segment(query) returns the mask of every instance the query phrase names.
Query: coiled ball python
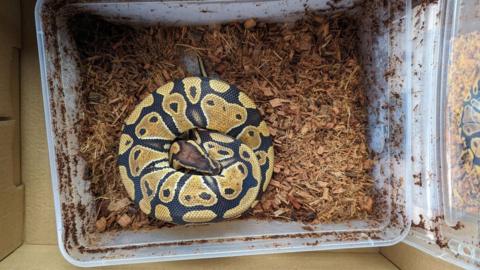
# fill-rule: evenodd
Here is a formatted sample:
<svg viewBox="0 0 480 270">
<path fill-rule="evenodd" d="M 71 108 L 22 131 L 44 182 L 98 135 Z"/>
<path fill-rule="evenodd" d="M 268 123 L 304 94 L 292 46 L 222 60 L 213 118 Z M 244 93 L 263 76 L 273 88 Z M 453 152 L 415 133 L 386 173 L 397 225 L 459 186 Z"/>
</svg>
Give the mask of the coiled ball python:
<svg viewBox="0 0 480 270">
<path fill-rule="evenodd" d="M 273 172 L 274 153 L 271 136 L 254 103 L 249 97 L 234 86 L 219 80 L 205 77 L 189 77 L 165 84 L 142 100 L 134 109 L 125 121 L 119 144 L 118 166 L 122 181 L 130 198 L 137 204 L 142 211 L 163 221 L 179 224 L 205 222 L 214 222 L 238 217 L 255 204 L 266 189 Z"/>
<path fill-rule="evenodd" d="M 475 170 L 480 173 L 480 81 L 478 81 L 476 87 L 472 87 L 469 92 L 468 96 L 464 99 L 461 115 L 460 128 L 460 132 L 464 142 L 466 150 L 468 154 L 472 159 Z"/>
</svg>

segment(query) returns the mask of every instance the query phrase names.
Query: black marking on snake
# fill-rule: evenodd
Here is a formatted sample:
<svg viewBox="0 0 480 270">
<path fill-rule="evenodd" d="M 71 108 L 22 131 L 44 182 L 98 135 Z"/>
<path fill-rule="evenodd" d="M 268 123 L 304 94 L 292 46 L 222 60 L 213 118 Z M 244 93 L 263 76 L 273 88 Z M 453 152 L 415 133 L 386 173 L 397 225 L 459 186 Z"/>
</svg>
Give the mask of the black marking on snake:
<svg viewBox="0 0 480 270">
<path fill-rule="evenodd" d="M 173 102 L 169 104 L 169 107 L 176 113 L 178 113 L 178 103 L 174 102 Z"/>
<path fill-rule="evenodd" d="M 139 149 L 135 151 L 134 154 L 134 159 L 137 160 L 141 152 L 141 150 Z"/>
<path fill-rule="evenodd" d="M 199 197 L 204 200 L 209 200 L 211 197 L 211 195 L 207 193 L 204 192 L 200 194 Z"/>
<path fill-rule="evenodd" d="M 154 116 L 151 116 L 149 120 L 151 123 L 156 123 L 158 121 L 158 117 Z"/>
<path fill-rule="evenodd" d="M 191 86 L 189 90 L 190 91 L 190 95 L 195 99 L 197 95 L 197 90 L 195 86 Z"/>
</svg>

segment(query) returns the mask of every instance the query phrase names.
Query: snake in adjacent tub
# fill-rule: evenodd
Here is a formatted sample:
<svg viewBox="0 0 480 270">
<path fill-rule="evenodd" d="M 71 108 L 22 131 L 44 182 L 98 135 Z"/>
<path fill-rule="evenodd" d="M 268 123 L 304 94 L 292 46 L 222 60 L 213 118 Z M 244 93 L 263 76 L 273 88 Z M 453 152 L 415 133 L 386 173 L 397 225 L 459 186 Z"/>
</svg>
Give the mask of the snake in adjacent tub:
<svg viewBox="0 0 480 270">
<path fill-rule="evenodd" d="M 461 112 L 460 132 L 465 144 L 466 151 L 472 158 L 474 168 L 480 173 L 480 80 L 479 80 L 476 87 L 472 87 L 469 92 L 468 96 L 464 100 Z"/>
<path fill-rule="evenodd" d="M 199 76 L 172 81 L 162 86 L 142 100 L 134 109 L 125 121 L 119 144 L 118 166 L 122 181 L 129 196 L 142 211 L 163 221 L 179 224 L 213 222 L 236 218 L 256 204 L 267 187 L 273 173 L 274 153 L 272 140 L 267 126 L 252 100 L 234 86 L 220 80 Z"/>
</svg>

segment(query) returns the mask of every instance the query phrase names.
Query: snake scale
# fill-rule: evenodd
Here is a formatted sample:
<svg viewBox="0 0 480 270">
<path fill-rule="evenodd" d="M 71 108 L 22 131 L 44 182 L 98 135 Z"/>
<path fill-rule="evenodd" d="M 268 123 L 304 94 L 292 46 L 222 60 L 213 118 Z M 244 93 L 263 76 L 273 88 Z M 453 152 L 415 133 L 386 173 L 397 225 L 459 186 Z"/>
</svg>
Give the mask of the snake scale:
<svg viewBox="0 0 480 270">
<path fill-rule="evenodd" d="M 129 196 L 142 211 L 160 220 L 177 224 L 213 222 L 236 218 L 256 204 L 270 181 L 273 171 L 274 153 L 272 141 L 268 128 L 252 100 L 234 86 L 220 80 L 203 77 L 188 77 L 167 83 L 143 99 L 134 109 L 125 121 L 119 144 L 118 166 L 122 181 Z"/>
</svg>

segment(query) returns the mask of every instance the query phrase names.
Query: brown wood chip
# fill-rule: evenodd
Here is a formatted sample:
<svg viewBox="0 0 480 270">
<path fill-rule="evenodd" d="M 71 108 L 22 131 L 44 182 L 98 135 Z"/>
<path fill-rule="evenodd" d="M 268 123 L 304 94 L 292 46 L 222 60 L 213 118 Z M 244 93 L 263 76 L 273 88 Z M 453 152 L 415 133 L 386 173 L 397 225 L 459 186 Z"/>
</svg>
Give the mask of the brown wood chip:
<svg viewBox="0 0 480 270">
<path fill-rule="evenodd" d="M 244 22 L 244 26 L 246 29 L 250 29 L 256 26 L 256 21 L 253 19 L 249 19 Z"/>
<path fill-rule="evenodd" d="M 126 214 L 124 214 L 117 219 L 117 222 L 121 227 L 125 228 L 129 226 L 132 222 L 132 221 L 131 217 Z"/>
<path fill-rule="evenodd" d="M 110 202 L 107 208 L 109 211 L 114 212 L 120 211 L 127 207 L 130 203 L 131 205 L 131 200 L 128 198 L 122 198 L 122 199 L 115 201 L 110 201 Z"/>
<path fill-rule="evenodd" d="M 287 100 L 279 98 L 275 98 L 271 100 L 270 101 L 271 106 L 275 108 L 281 106 L 285 103 L 288 102 Z"/>
<path fill-rule="evenodd" d="M 96 224 L 96 231 L 99 232 L 104 232 L 106 228 L 107 224 L 107 221 L 105 217 L 101 217 L 96 221 L 95 226 Z"/>
</svg>

